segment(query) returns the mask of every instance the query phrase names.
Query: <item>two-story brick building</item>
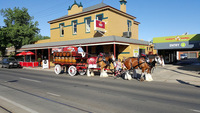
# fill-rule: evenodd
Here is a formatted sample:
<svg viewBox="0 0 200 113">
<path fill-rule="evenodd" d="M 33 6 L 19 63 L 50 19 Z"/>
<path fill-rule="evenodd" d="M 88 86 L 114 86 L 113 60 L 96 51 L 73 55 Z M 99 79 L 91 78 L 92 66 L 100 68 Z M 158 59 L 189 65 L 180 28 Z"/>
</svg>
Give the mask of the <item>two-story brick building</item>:
<svg viewBox="0 0 200 113">
<path fill-rule="evenodd" d="M 84 8 L 83 7 L 82 3 L 78 3 L 75 1 L 68 9 L 68 14 L 62 17 L 49 21 L 50 27 L 50 39 L 43 40 L 39 41 L 35 44 L 30 45 L 26 45 L 21 48 L 21 50 L 31 50 L 35 51 L 35 59 L 42 56 L 42 57 L 46 56 L 52 62 L 52 48 L 56 48 L 70 46 L 82 46 L 85 51 L 90 55 L 97 55 L 101 52 L 107 53 L 112 52 L 118 58 L 136 56 L 139 54 L 139 49 L 142 45 L 146 47 L 149 43 L 146 41 L 138 40 L 138 30 L 139 22 L 135 21 L 136 17 L 126 13 L 126 8 L 127 0 L 120 0 L 120 10 L 119 10 L 104 3 L 101 3 L 90 7 Z M 100 25 L 101 29 L 97 29 Z"/>
</svg>

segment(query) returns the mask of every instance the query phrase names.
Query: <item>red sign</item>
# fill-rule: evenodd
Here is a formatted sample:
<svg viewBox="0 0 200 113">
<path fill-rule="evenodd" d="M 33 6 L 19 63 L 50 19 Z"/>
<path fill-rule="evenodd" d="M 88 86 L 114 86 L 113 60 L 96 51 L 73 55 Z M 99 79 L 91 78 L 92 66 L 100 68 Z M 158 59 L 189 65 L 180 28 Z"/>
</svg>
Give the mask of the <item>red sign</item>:
<svg viewBox="0 0 200 113">
<path fill-rule="evenodd" d="M 96 27 L 105 29 L 105 22 L 104 22 L 97 20 L 96 21 Z"/>
<path fill-rule="evenodd" d="M 174 38 L 167 38 L 164 40 L 175 40 L 179 41 L 180 40 L 185 40 L 183 39 L 187 40 L 191 38 L 189 37 L 180 37 L 178 36 Z"/>
<path fill-rule="evenodd" d="M 94 30 L 104 31 L 105 33 L 105 22 L 98 20 L 94 20 Z"/>
</svg>

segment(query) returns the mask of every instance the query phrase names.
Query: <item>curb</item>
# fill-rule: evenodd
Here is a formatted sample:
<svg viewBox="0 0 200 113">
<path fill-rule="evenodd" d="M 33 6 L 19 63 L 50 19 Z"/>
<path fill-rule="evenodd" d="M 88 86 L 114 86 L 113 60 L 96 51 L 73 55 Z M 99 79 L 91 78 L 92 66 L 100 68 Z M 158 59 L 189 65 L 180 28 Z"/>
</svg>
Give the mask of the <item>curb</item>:
<svg viewBox="0 0 200 113">
<path fill-rule="evenodd" d="M 48 69 L 38 68 L 40 69 L 36 68 L 26 67 L 21 68 L 27 70 L 36 70 L 45 71 L 54 72 L 54 69 Z"/>
</svg>

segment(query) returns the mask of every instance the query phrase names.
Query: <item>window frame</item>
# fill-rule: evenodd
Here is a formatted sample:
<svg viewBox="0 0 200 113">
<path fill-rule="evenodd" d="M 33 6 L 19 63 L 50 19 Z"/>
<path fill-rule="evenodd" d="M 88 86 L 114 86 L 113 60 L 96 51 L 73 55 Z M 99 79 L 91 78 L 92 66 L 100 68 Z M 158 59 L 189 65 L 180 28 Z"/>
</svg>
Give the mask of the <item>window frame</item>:
<svg viewBox="0 0 200 113">
<path fill-rule="evenodd" d="M 72 33 L 73 35 L 77 35 L 77 30 L 79 29 L 77 28 L 78 22 L 77 20 L 73 20 L 71 24 L 72 24 Z M 76 23 L 76 28 L 74 23 Z M 76 29 L 76 30 L 75 30 Z M 75 32 L 76 31 L 76 32 Z"/>
<path fill-rule="evenodd" d="M 86 17 L 85 19 L 84 17 L 85 27 L 85 31 L 86 33 L 90 33 L 91 31 L 91 17 Z M 89 31 L 87 31 L 87 23 L 88 21 L 86 20 L 89 20 Z"/>
<path fill-rule="evenodd" d="M 60 33 L 60 37 L 64 37 L 64 23 L 60 23 L 59 25 Z"/>
<path fill-rule="evenodd" d="M 128 32 L 131 32 L 132 28 L 131 30 L 132 25 L 132 21 L 128 20 L 127 21 Z"/>
<path fill-rule="evenodd" d="M 97 17 L 102 16 L 102 20 L 99 21 L 103 21 L 104 17 L 103 13 L 101 14 L 96 15 L 96 20 L 99 20 L 99 18 Z"/>
</svg>

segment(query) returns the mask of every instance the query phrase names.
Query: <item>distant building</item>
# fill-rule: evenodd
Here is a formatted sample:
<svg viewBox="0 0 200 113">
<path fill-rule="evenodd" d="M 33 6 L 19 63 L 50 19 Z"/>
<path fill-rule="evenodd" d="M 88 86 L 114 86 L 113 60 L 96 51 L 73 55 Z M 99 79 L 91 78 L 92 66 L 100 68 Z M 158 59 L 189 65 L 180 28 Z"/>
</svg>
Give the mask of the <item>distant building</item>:
<svg viewBox="0 0 200 113">
<path fill-rule="evenodd" d="M 180 55 L 183 54 L 188 54 L 188 58 L 196 58 L 198 57 L 198 53 L 200 49 L 200 34 L 192 34 L 190 35 L 181 35 L 175 36 L 159 37 L 153 38 L 153 42 L 155 46 L 155 48 L 158 52 L 158 54 L 163 55 L 166 63 L 173 63 L 180 59 Z"/>
</svg>

